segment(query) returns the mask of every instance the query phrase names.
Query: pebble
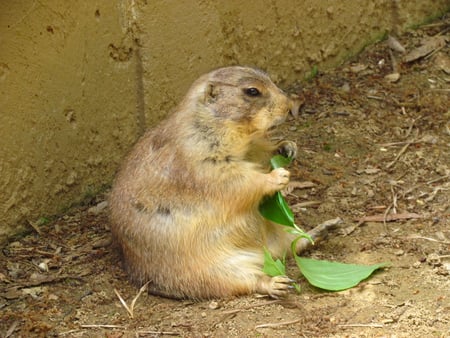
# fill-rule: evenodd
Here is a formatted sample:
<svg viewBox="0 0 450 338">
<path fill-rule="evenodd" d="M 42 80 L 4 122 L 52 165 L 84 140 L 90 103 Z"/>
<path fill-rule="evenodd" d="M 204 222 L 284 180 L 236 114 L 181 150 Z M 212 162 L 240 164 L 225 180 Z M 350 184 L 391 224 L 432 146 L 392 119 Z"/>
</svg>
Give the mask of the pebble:
<svg viewBox="0 0 450 338">
<path fill-rule="evenodd" d="M 44 272 L 48 272 L 49 271 L 48 264 L 46 262 L 42 262 L 38 264 L 39 269 Z"/>
<path fill-rule="evenodd" d="M 400 256 L 404 255 L 405 251 L 404 253 L 404 250 L 400 250 L 402 249 L 395 251 L 394 253 L 396 256 Z"/>
<path fill-rule="evenodd" d="M 96 215 L 100 214 L 103 210 L 107 208 L 108 204 L 108 202 L 107 201 L 103 201 L 97 204 L 97 205 L 92 207 L 88 209 L 88 213 L 95 215 Z"/>
<path fill-rule="evenodd" d="M 209 305 L 209 308 L 213 310 L 220 308 L 220 304 L 216 301 L 211 301 Z"/>
<path fill-rule="evenodd" d="M 432 253 L 428 255 L 426 259 L 427 263 L 433 266 L 440 266 L 441 264 L 441 259 L 438 254 L 434 253 Z"/>
</svg>

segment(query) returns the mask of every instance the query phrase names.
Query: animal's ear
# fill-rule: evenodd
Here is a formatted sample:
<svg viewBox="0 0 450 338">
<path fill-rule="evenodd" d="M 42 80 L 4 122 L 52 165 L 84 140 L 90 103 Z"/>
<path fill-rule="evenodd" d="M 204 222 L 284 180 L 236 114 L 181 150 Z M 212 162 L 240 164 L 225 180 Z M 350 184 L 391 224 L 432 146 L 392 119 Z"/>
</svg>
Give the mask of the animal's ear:
<svg viewBox="0 0 450 338">
<path fill-rule="evenodd" d="M 218 84 L 212 83 L 214 82 L 210 82 L 206 85 L 204 101 L 206 103 L 213 103 L 217 100 L 219 93 L 219 89 L 217 85 Z"/>
</svg>

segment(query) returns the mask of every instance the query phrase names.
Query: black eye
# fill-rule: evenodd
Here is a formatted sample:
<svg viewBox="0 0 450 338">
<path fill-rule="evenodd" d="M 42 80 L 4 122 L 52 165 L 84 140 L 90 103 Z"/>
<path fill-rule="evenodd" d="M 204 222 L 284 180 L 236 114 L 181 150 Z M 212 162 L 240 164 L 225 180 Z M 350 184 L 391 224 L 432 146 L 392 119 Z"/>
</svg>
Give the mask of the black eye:
<svg viewBox="0 0 450 338">
<path fill-rule="evenodd" d="M 251 87 L 249 88 L 244 89 L 244 92 L 246 95 L 254 97 L 262 95 L 261 94 L 261 93 L 257 88 Z"/>
</svg>

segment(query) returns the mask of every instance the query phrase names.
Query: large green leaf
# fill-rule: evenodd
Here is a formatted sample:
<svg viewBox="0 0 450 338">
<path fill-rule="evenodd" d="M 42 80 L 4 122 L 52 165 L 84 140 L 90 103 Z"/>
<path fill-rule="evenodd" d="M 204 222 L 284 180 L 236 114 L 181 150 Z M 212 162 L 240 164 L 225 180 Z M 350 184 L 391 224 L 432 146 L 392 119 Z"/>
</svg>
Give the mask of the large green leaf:
<svg viewBox="0 0 450 338">
<path fill-rule="evenodd" d="M 277 191 L 274 195 L 265 197 L 259 207 L 259 211 L 265 218 L 282 225 L 290 226 L 294 226 L 294 216 L 292 211 L 289 207 L 281 192 Z M 276 155 L 270 159 L 271 165 L 273 169 L 275 169 L 289 165 L 291 163 L 292 159 L 280 155 Z"/>
<path fill-rule="evenodd" d="M 305 277 L 309 283 L 319 288 L 332 291 L 338 291 L 350 288 L 355 286 L 363 280 L 370 276 L 375 270 L 387 266 L 387 263 L 383 263 L 371 265 L 365 265 L 349 264 L 304 258 L 294 255 L 297 264 L 301 272 Z"/>
</svg>

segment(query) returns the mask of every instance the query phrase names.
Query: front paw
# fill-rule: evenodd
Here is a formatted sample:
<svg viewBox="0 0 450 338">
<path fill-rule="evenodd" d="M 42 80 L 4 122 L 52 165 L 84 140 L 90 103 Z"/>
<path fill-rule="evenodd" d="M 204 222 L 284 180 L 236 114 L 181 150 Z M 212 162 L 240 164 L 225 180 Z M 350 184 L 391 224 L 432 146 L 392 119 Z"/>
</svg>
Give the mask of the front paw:
<svg viewBox="0 0 450 338">
<path fill-rule="evenodd" d="M 279 191 L 286 187 L 289 182 L 290 172 L 283 168 L 279 168 L 272 170 L 269 175 L 269 183 L 271 187 L 270 188 L 271 191 Z"/>
<path fill-rule="evenodd" d="M 297 155 L 297 146 L 295 142 L 291 141 L 282 141 L 277 145 L 278 147 L 277 152 L 281 155 L 288 158 L 295 159 Z"/>
</svg>

